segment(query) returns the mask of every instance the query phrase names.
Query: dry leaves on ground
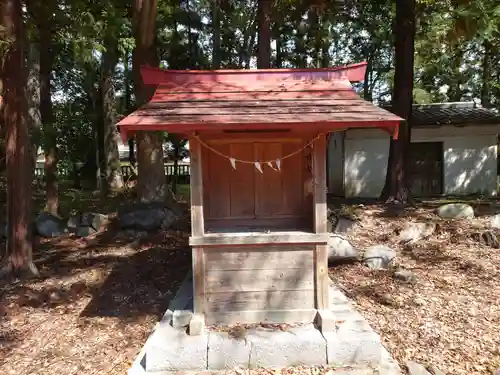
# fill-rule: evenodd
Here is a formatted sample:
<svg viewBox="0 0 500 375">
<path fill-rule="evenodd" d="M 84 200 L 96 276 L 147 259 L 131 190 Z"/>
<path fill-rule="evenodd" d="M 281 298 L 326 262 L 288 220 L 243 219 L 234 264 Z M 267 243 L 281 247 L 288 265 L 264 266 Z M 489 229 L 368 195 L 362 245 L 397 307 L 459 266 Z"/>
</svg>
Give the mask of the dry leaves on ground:
<svg viewBox="0 0 500 375">
<path fill-rule="evenodd" d="M 398 251 L 397 263 L 400 267 L 411 271 L 417 275 L 417 284 L 406 285 L 394 279 L 391 271 L 373 271 L 360 264 L 339 266 L 330 269 L 330 276 L 355 302 L 358 309 L 375 329 L 380 333 L 386 347 L 400 364 L 412 360 L 436 367 L 447 374 L 459 375 L 492 374 L 500 365 L 500 251 L 476 242 L 472 238 L 477 229 L 487 218 L 476 219 L 474 227 L 468 220 L 443 223 L 438 231 L 429 239 L 412 246 L 398 245 L 396 232 L 407 222 L 420 219 L 434 219 L 430 210 L 420 209 L 405 217 L 391 218 L 385 216 L 381 208 L 374 206 L 364 208 L 360 224 L 349 236 L 352 243 L 362 249 L 375 244 L 385 244 Z"/>
<path fill-rule="evenodd" d="M 36 262 L 42 274 L 41 278 L 16 284 L 2 285 L 4 292 L 0 300 L 6 314 L 0 318 L 0 373 L 22 375 L 125 374 L 178 287 L 190 265 L 190 253 L 187 249 L 187 234 L 180 232 L 168 232 L 138 242 L 131 239 L 118 244 L 116 238 L 107 233 L 107 238 L 99 238 L 89 241 L 68 238 L 45 241 L 36 256 Z"/>
</svg>

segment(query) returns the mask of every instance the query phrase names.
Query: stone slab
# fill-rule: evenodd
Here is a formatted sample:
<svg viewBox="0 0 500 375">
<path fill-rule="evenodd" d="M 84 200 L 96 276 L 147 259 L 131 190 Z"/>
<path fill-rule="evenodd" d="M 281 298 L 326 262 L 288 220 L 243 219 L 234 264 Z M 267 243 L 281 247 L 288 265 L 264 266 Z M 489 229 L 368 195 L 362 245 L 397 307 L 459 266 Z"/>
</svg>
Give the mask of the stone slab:
<svg viewBox="0 0 500 375">
<path fill-rule="evenodd" d="M 251 343 L 250 368 L 256 368 L 260 367 L 271 368 L 293 366 L 318 366 L 326 364 L 326 342 L 324 338 L 321 334 L 312 324 L 291 328 L 286 331 L 277 331 L 263 328 L 249 329 L 247 339 Z"/>
<path fill-rule="evenodd" d="M 144 368 L 148 372 L 168 371 L 181 370 L 203 370 L 207 369 L 207 357 L 208 335 L 206 334 L 195 336 L 188 335 L 185 330 L 177 329 L 168 324 L 161 323 L 151 336 L 145 355 L 141 362 Z"/>
<path fill-rule="evenodd" d="M 237 339 L 230 337 L 226 332 L 210 332 L 208 342 L 208 368 L 212 370 L 220 370 L 238 368 L 248 368 L 250 362 L 251 342 Z"/>
</svg>

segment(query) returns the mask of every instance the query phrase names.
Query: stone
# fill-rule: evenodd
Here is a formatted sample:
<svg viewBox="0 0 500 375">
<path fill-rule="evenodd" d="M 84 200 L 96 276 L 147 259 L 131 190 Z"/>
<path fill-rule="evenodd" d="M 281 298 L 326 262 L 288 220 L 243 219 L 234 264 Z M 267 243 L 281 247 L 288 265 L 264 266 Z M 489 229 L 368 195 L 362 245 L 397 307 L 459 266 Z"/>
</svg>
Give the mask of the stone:
<svg viewBox="0 0 500 375">
<path fill-rule="evenodd" d="M 285 331 L 280 331 L 264 328 L 248 329 L 247 342 L 251 344 L 250 365 L 251 369 L 261 367 L 267 368 L 301 366 L 318 366 L 326 364 L 326 342 L 321 333 L 311 324 L 290 328 Z"/>
<path fill-rule="evenodd" d="M 207 357 L 208 335 L 190 336 L 184 330 L 176 329 L 168 324 L 160 323 L 149 339 L 148 339 L 146 352 L 141 362 L 146 372 L 176 371 L 189 370 L 207 370 Z"/>
<path fill-rule="evenodd" d="M 437 215 L 444 219 L 457 219 L 466 218 L 470 219 L 474 218 L 474 211 L 473 207 L 467 204 L 463 203 L 451 203 L 439 207 L 437 210 Z"/>
<path fill-rule="evenodd" d="M 250 364 L 250 355 L 252 346 L 250 342 L 243 340 L 238 340 L 229 336 L 227 332 L 210 332 L 208 342 L 208 368 L 211 370 L 221 370 L 239 368 L 248 368 Z"/>
<path fill-rule="evenodd" d="M 363 261 L 365 265 L 372 269 L 388 269 L 396 256 L 396 252 L 388 246 L 382 245 L 375 245 L 367 248 L 363 257 Z"/>
<path fill-rule="evenodd" d="M 322 333 L 329 332 L 334 332 L 336 328 L 335 321 L 335 317 L 331 310 L 327 309 L 319 309 L 321 310 L 317 310 L 316 321 L 316 323 L 319 329 Z"/>
<path fill-rule="evenodd" d="M 37 217 L 35 221 L 35 225 L 36 231 L 40 236 L 48 238 L 60 236 L 68 232 L 68 231 L 64 222 L 60 217 L 51 214 L 43 210 Z"/>
<path fill-rule="evenodd" d="M 80 237 L 86 237 L 97 233 L 97 232 L 94 228 L 85 226 L 81 226 L 76 229 L 75 234 Z"/>
<path fill-rule="evenodd" d="M 71 215 L 68 219 L 68 220 L 66 225 L 69 230 L 74 231 L 81 225 L 81 219 L 80 215 Z"/>
<path fill-rule="evenodd" d="M 500 214 L 496 214 L 490 218 L 490 226 L 495 229 L 500 229 Z"/>
<path fill-rule="evenodd" d="M 105 215 L 97 213 L 85 213 L 81 215 L 81 221 L 80 225 L 83 226 L 92 227 L 96 231 L 100 231 L 104 226 L 108 224 L 109 220 L 107 215 Z"/>
<path fill-rule="evenodd" d="M 417 276 L 413 272 L 406 270 L 399 270 L 395 272 L 394 273 L 394 278 L 408 284 L 415 284 L 417 281 Z"/>
<path fill-rule="evenodd" d="M 328 365 L 335 366 L 343 366 L 361 364 L 367 364 L 376 365 L 380 364 L 383 347 L 381 343 L 380 338 L 370 327 L 366 321 L 352 309 L 341 312 L 334 312 L 337 321 L 340 322 L 336 333 L 325 333 L 323 334 L 327 342 L 327 347 Z"/>
<path fill-rule="evenodd" d="M 328 241 L 329 250 L 328 251 L 328 262 L 331 263 L 357 259 L 358 253 L 356 249 L 352 246 L 348 240 L 339 235 L 331 235 Z"/>
<path fill-rule="evenodd" d="M 140 229 L 149 231 L 161 229 L 169 229 L 178 219 L 178 218 L 174 211 L 166 207 L 161 203 L 150 203 L 148 204 L 139 204 L 123 207 L 118 212 L 118 221 L 120 228 L 125 229 L 129 228 Z"/>
<path fill-rule="evenodd" d="M 401 231 L 399 235 L 399 242 L 404 243 L 413 243 L 423 239 L 429 238 L 434 232 L 436 227 L 435 223 L 411 222 L 405 224 L 404 228 Z"/>
<path fill-rule="evenodd" d="M 356 221 L 352 219 L 345 217 L 340 216 L 339 218 L 338 216 L 337 222 L 333 231 L 335 233 L 341 234 L 345 234 L 349 232 L 354 229 L 356 225 Z"/>
<path fill-rule="evenodd" d="M 193 312 L 189 310 L 176 310 L 173 312 L 172 321 L 172 326 L 175 328 L 181 328 L 185 327 L 189 325 L 193 315 Z"/>
<path fill-rule="evenodd" d="M 408 374 L 411 375 L 432 375 L 424 366 L 416 362 L 410 361 L 406 361 L 406 366 L 408 370 Z"/>
<path fill-rule="evenodd" d="M 193 314 L 190 320 L 189 325 L 189 335 L 194 336 L 203 335 L 205 331 L 205 322 L 204 315 L 202 314 Z"/>
</svg>

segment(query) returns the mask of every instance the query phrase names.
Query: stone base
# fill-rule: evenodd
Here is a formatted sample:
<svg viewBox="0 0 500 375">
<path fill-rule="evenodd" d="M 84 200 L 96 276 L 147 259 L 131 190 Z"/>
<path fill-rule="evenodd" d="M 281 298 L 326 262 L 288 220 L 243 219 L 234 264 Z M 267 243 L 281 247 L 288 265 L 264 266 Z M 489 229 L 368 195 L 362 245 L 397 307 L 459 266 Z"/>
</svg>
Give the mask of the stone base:
<svg viewBox="0 0 500 375">
<path fill-rule="evenodd" d="M 319 318 L 324 320 L 324 328 L 331 328 L 329 322 L 334 319 L 335 325 L 334 329 L 326 329 L 322 332 L 310 324 L 292 328 L 286 331 L 278 331 L 262 328 L 248 329 L 246 341 L 230 338 L 226 332 L 203 332 L 196 336 L 189 336 L 187 327 L 177 328 L 172 327 L 172 319 L 176 309 L 186 309 L 185 302 L 191 300 L 189 296 L 175 296 L 184 302 L 173 301 L 169 309 L 147 342 L 129 371 L 129 375 L 140 375 L 153 374 L 158 375 L 182 372 L 224 371 L 236 368 L 247 369 L 262 367 L 269 368 L 276 368 L 298 366 L 331 366 L 337 369 L 331 372 L 348 375 L 369 374 L 401 375 L 400 369 L 383 347 L 379 337 L 349 302 L 345 296 L 332 284 L 330 288 L 330 309 L 321 312 Z M 186 287 L 184 282 L 179 291 L 192 291 L 192 288 Z M 188 274 L 186 283 L 190 282 Z"/>
</svg>

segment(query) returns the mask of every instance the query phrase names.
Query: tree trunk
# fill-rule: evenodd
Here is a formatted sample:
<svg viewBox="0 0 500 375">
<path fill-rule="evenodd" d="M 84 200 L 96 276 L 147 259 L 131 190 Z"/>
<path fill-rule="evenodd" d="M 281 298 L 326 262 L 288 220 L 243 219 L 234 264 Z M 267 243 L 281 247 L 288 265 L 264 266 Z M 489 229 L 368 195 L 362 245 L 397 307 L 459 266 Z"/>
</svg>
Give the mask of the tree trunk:
<svg viewBox="0 0 500 375">
<path fill-rule="evenodd" d="M 106 50 L 103 55 L 101 69 L 101 95 L 103 123 L 103 137 L 104 143 L 103 148 L 104 166 L 105 170 L 101 171 L 104 179 L 101 183 L 102 192 L 106 194 L 110 191 L 123 188 L 124 184 L 120 166 L 120 161 L 117 141 L 118 135 L 116 124 L 115 93 L 113 82 L 115 68 L 118 61 L 118 47 L 116 38 L 110 36 L 105 42 L 105 46 Z"/>
<path fill-rule="evenodd" d="M 51 95 L 51 82 L 54 52 L 53 45 L 53 2 L 49 0 L 49 4 L 40 7 L 39 14 L 38 30 L 40 34 L 40 104 L 40 113 L 43 126 L 44 140 L 45 166 L 44 164 L 46 187 L 46 210 L 55 215 L 58 213 L 59 203 L 58 191 L 57 170 L 58 157 L 57 148 L 57 134 L 53 122 L 53 113 Z"/>
<path fill-rule="evenodd" d="M 260 69 L 266 68 L 270 68 L 271 54 L 271 22 L 270 18 L 271 14 L 271 0 L 258 0 L 258 10 L 257 14 L 258 26 L 258 36 L 257 67 Z"/>
<path fill-rule="evenodd" d="M 486 108 L 489 108 L 491 105 L 490 89 L 491 83 L 491 68 L 492 46 L 490 40 L 485 40 L 483 46 L 484 48 L 484 52 L 482 66 L 482 76 L 481 99 L 481 105 Z"/>
<path fill-rule="evenodd" d="M 415 27 L 415 0 L 397 0 L 396 5 L 396 18 L 394 26 L 395 42 L 395 67 L 394 90 L 392 98 L 392 105 L 394 113 L 406 120 L 401 122 L 398 140 L 391 140 L 385 185 L 380 198 L 389 202 L 398 202 L 403 203 L 412 202 L 411 194 L 408 188 L 407 177 L 405 174 L 407 154 L 411 137 L 409 120 L 411 119 L 413 96 L 414 45 Z"/>
<path fill-rule="evenodd" d="M 8 221 L 6 249 L 4 253 L 0 278 L 5 274 L 13 273 L 18 275 L 25 273 L 38 274 L 32 260 L 32 231 L 31 224 L 32 202 L 32 167 L 31 150 L 28 126 L 23 116 L 27 111 L 25 92 L 26 80 L 24 68 L 22 7 L 21 0 L 5 0 L 0 3 L 0 16 L 1 24 L 0 35 L 3 42 L 0 47 L 2 59 L 0 73 L 3 84 L 2 117 L 6 132 L 7 193 L 7 217 Z"/>
<path fill-rule="evenodd" d="M 41 128 L 42 126 L 40 110 L 40 56 L 37 45 L 34 43 L 29 43 L 28 64 L 28 76 L 26 90 L 26 94 L 28 106 L 28 127 L 30 131 L 31 137 L 33 164 L 33 168 L 36 168 L 36 164 L 41 137 Z"/>
<path fill-rule="evenodd" d="M 155 88 L 147 87 L 143 84 L 140 73 L 140 65 L 158 66 L 156 46 L 156 24 L 157 4 L 157 0 L 135 0 L 133 10 L 133 27 L 136 44 L 133 54 L 133 69 L 135 81 L 135 89 L 137 106 L 141 106 L 149 101 Z M 139 199 L 144 202 L 159 201 L 163 201 L 166 196 L 166 181 L 164 169 L 163 154 L 163 134 L 159 132 L 138 131 L 136 135 L 137 149 L 138 174 L 137 189 Z"/>
<path fill-rule="evenodd" d="M 220 0 L 212 0 L 212 17 L 213 39 L 212 64 L 213 69 L 220 69 L 221 42 L 221 33 L 220 10 Z"/>
</svg>

